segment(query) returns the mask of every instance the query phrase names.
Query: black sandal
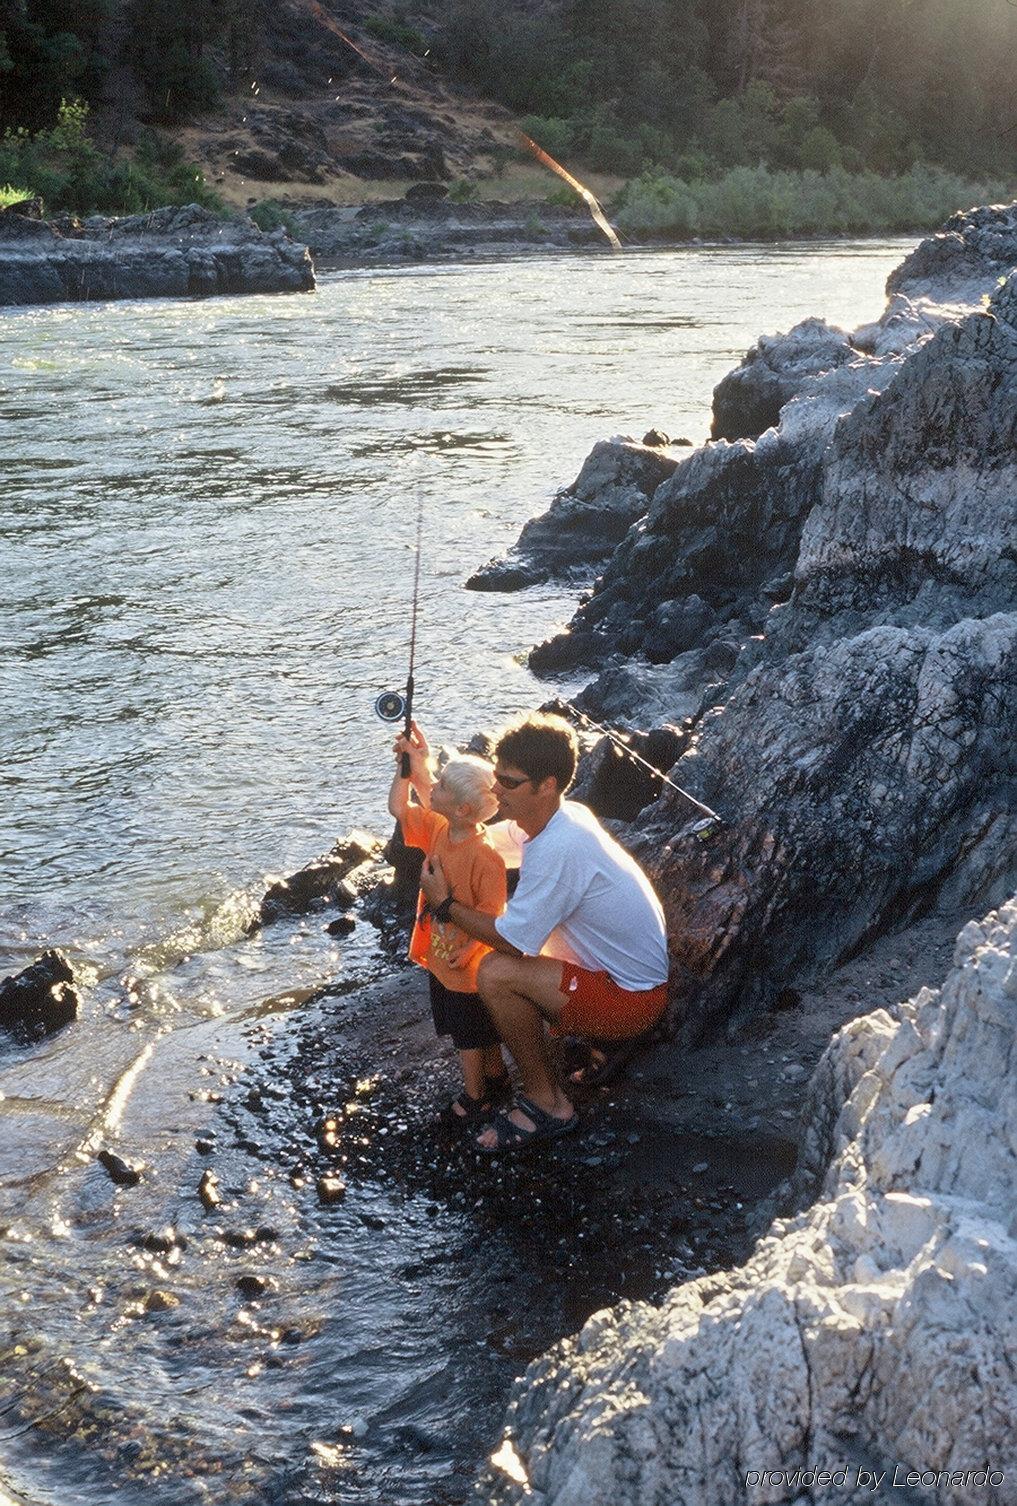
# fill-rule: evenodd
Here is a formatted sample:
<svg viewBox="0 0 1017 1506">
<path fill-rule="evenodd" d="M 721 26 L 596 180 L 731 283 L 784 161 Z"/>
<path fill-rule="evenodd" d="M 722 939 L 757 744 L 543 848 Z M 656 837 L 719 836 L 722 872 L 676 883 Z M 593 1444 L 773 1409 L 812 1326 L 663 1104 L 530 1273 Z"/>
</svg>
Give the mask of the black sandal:
<svg viewBox="0 0 1017 1506">
<path fill-rule="evenodd" d="M 579 1124 L 579 1115 L 574 1112 L 566 1121 L 547 1113 L 525 1096 L 517 1095 L 509 1110 L 497 1114 L 492 1121 L 497 1143 L 492 1146 L 484 1145 L 475 1140 L 476 1149 L 485 1154 L 495 1154 L 506 1151 L 518 1151 L 532 1144 L 557 1138 L 575 1130 Z M 517 1125 L 508 1117 L 512 1109 L 518 1109 L 531 1120 L 532 1128 L 528 1129 Z"/>
<path fill-rule="evenodd" d="M 472 1129 L 485 1125 L 492 1117 L 494 1110 L 490 1095 L 486 1094 L 476 1098 L 464 1090 L 458 1097 L 442 1111 L 441 1120 L 444 1125 L 457 1129 Z"/>
<path fill-rule="evenodd" d="M 583 1052 L 578 1052 L 572 1057 L 575 1064 L 567 1074 L 568 1087 L 588 1088 L 607 1085 L 619 1077 L 636 1056 L 659 1038 L 656 1026 L 638 1035 L 621 1041 L 585 1041 L 578 1044 L 585 1049 L 585 1061 L 576 1060 Z M 601 1062 L 594 1061 L 594 1050 L 604 1058 Z"/>
<path fill-rule="evenodd" d="M 506 1069 L 496 1075 L 485 1074 L 486 1096 L 493 1101 L 503 1098 L 511 1093 L 512 1081 L 510 1073 Z"/>
</svg>

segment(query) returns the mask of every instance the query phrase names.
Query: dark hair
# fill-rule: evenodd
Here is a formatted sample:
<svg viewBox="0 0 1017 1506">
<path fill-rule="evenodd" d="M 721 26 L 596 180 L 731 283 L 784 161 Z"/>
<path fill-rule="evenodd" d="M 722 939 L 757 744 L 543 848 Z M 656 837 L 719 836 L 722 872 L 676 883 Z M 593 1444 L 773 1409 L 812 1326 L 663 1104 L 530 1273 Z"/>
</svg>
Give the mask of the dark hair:
<svg viewBox="0 0 1017 1506">
<path fill-rule="evenodd" d="M 577 738 L 571 726 L 561 718 L 552 715 L 534 714 L 510 728 L 500 737 L 495 749 L 496 758 L 518 769 L 537 785 L 549 776 L 555 778 L 560 794 L 567 790 L 575 775 L 578 753 Z"/>
</svg>

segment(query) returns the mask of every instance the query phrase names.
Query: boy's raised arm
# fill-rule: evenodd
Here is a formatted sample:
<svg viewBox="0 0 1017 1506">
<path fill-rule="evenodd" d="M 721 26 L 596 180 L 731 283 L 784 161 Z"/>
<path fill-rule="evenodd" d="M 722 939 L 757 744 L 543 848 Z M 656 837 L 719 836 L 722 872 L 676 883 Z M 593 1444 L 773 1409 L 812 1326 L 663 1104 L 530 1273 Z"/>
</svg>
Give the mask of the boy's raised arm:
<svg viewBox="0 0 1017 1506">
<path fill-rule="evenodd" d="M 396 767 L 388 798 L 389 813 L 397 820 L 401 820 L 409 804 L 409 791 L 411 784 L 423 809 L 430 809 L 430 794 L 433 783 L 430 767 L 430 749 L 425 735 L 415 722 L 411 722 L 411 731 L 409 735 L 401 734 L 396 738 L 393 745 L 396 761 Z M 402 758 L 405 753 L 410 757 L 410 773 L 408 779 L 401 774 Z"/>
</svg>

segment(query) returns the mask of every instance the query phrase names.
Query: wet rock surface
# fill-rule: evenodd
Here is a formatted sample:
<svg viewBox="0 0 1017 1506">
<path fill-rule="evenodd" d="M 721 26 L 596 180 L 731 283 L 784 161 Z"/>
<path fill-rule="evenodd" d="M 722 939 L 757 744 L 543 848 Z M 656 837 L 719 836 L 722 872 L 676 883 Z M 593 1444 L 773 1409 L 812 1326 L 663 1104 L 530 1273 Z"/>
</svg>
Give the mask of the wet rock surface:
<svg viewBox="0 0 1017 1506">
<path fill-rule="evenodd" d="M 477 1498 L 503 1506 L 522 1501 L 618 1506 L 653 1500 L 695 1505 L 797 1498 L 795 1486 L 759 1483 L 763 1471 L 844 1469 L 837 1498 L 852 1503 L 872 1499 L 873 1485 L 859 1480 L 859 1467 L 890 1477 L 898 1466 L 926 1474 L 916 1500 L 1005 1501 L 1017 1454 L 1012 1354 L 1017 1268 L 1013 1238 L 1015 1011 L 1017 901 L 962 931 L 945 984 L 852 1021 L 832 1042 L 815 1077 L 808 1116 L 815 1126 L 809 1180 L 816 1200 L 806 1213 L 776 1221 L 743 1267 L 679 1286 L 658 1308 L 639 1303 L 597 1314 L 579 1334 L 534 1364 L 516 1390 L 509 1414 L 509 1470 L 489 1470 Z"/>
<path fill-rule="evenodd" d="M 309 251 L 280 230 L 265 235 L 247 217 L 227 220 L 193 205 L 115 219 L 93 217 L 81 222 L 67 219 L 47 224 L 16 215 L 5 215 L 0 233 L 0 306 L 123 298 L 194 297 L 229 294 L 311 291 L 315 283 Z"/>
<path fill-rule="evenodd" d="M 34 1038 L 55 1032 L 74 1020 L 77 1016 L 81 1001 L 73 969 L 62 953 L 50 949 L 22 972 L 0 982 L 0 1029 L 16 1036 Z"/>
<path fill-rule="evenodd" d="M 330 905 L 345 909 L 351 906 L 367 885 L 377 877 L 376 870 L 381 851 L 381 843 L 367 832 L 354 831 L 336 842 L 331 850 L 288 877 L 274 881 L 265 892 L 260 903 L 258 916 L 251 926 L 252 931 L 283 917 L 306 913 Z M 338 927 L 334 934 L 348 934 L 353 922 Z"/>
</svg>

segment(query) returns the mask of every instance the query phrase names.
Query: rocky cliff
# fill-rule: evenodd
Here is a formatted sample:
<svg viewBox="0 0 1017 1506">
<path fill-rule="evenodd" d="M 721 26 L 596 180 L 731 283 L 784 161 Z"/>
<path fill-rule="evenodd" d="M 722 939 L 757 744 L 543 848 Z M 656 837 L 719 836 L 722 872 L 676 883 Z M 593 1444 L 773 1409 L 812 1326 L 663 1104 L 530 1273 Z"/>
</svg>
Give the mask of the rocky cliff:
<svg viewBox="0 0 1017 1506">
<path fill-rule="evenodd" d="M 195 205 L 114 219 L 93 217 L 82 223 L 70 219 L 51 224 L 10 212 L 0 214 L 0 306 L 124 298 L 193 297 L 221 294 L 310 291 L 316 283 L 308 250 L 281 230 L 266 235 L 245 217 L 227 221 Z"/>
<path fill-rule="evenodd" d="M 797 1217 L 775 1221 L 744 1268 L 695 1280 L 672 1291 L 660 1308 L 635 1304 L 594 1315 L 582 1331 L 531 1366 L 511 1405 L 508 1436 L 479 1494 L 498 1506 L 699 1506 L 820 1501 L 856 1506 L 898 1488 L 901 1500 L 1002 1503 L 1013 1499 L 1017 1467 L 1017 1384 L 1012 1363 L 1017 1341 L 1017 1226 L 1014 1219 L 1017 1162 L 1017 900 L 959 936 L 953 969 L 940 989 L 855 1020 L 834 1038 L 814 1077 L 805 1119 L 812 1127 L 798 1190 L 816 1201 Z"/>
<path fill-rule="evenodd" d="M 768 338 L 718 390 L 719 428 L 742 437 L 710 443 L 680 463 L 626 533 L 567 633 L 535 650 L 531 662 L 540 673 L 586 666 L 599 672 L 581 699 L 584 708 L 636 727 L 681 723 L 683 751 L 671 776 L 726 817 L 710 834 L 690 829 L 695 813 L 671 790 L 644 808 L 627 831 L 664 896 L 671 924 L 678 1026 L 689 1037 L 771 999 L 789 981 L 828 966 L 885 929 L 940 903 L 980 908 L 1003 901 L 1017 885 L 1017 478 L 1017 208 L 963 214 L 918 249 L 890 279 L 888 308 L 878 323 L 846 335 L 809 321 L 783 340 Z M 777 423 L 756 433 L 775 403 Z"/>
</svg>

